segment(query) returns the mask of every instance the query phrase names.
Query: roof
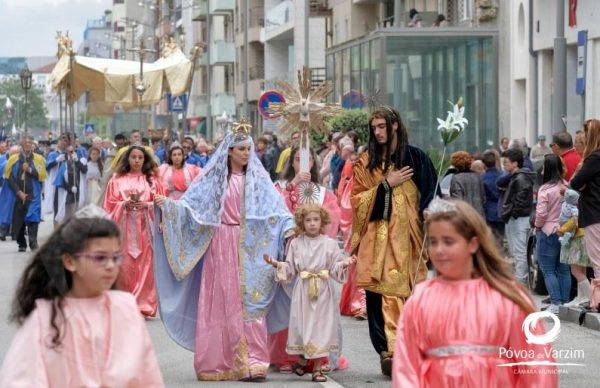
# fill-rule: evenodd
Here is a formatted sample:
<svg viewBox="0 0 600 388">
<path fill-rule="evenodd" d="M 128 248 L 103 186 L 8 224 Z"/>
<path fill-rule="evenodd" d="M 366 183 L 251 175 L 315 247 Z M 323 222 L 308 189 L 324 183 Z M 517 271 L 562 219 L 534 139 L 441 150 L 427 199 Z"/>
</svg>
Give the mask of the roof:
<svg viewBox="0 0 600 388">
<path fill-rule="evenodd" d="M 34 74 L 41 74 L 39 73 L 46 74 L 50 74 L 54 68 L 57 62 L 54 62 L 32 70 L 30 71 Z"/>
</svg>

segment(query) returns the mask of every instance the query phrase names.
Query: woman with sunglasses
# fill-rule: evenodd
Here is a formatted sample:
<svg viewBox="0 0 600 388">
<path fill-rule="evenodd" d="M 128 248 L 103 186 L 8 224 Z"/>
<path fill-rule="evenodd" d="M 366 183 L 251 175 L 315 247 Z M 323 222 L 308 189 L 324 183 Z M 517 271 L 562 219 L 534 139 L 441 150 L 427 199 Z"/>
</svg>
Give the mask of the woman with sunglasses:
<svg viewBox="0 0 600 388">
<path fill-rule="evenodd" d="M 81 387 L 85 386 L 104 387 L 163 387 L 164 385 L 150 338 L 133 296 L 129 293 L 110 290 L 118 276 L 122 259 L 120 230 L 115 223 L 101 216 L 102 210 L 90 204 L 57 228 L 46 243 L 36 252 L 20 279 L 9 319 L 20 325 L 0 369 L 0 386 L 55 387 Z"/>
</svg>

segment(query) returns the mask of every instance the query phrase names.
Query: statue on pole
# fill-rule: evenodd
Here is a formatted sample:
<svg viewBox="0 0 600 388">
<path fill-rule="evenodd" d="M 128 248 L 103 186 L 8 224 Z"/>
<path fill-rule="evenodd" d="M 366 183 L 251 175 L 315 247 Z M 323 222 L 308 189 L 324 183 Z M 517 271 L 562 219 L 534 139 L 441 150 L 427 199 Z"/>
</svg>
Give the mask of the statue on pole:
<svg viewBox="0 0 600 388">
<path fill-rule="evenodd" d="M 311 131 L 321 136 L 326 136 L 330 131 L 325 119 L 339 114 L 342 110 L 341 105 L 323 102 L 333 90 L 332 82 L 326 81 L 312 90 L 310 70 L 306 65 L 302 70 L 298 72 L 298 88 L 295 88 L 289 81 L 281 81 L 277 84 L 285 98 L 285 102 L 269 104 L 268 112 L 275 117 L 280 117 L 284 120 L 280 131 L 286 134 L 298 129 L 300 133 L 300 171 L 309 173 L 310 141 Z"/>
</svg>

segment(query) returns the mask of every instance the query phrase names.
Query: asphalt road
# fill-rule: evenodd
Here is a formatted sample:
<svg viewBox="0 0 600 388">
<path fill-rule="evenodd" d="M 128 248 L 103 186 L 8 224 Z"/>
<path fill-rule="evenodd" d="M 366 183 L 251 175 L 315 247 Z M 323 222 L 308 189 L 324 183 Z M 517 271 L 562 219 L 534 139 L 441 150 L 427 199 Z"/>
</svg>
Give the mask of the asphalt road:
<svg viewBox="0 0 600 388">
<path fill-rule="evenodd" d="M 350 362 L 350 368 L 340 372 L 334 372 L 329 375 L 330 380 L 322 385 L 328 387 L 390 387 L 390 380 L 380 374 L 378 358 L 371 346 L 366 321 L 357 321 L 350 318 L 342 317 L 342 325 L 344 336 L 343 352 Z M 568 322 L 562 322 L 560 334 L 553 348 L 560 350 L 583 350 L 585 367 L 561 367 L 560 382 L 561 387 L 590 387 L 597 386 L 600 379 L 600 370 L 597 366 L 600 359 L 600 332 L 590 330 Z M 165 383 L 169 387 L 247 387 L 249 383 L 233 382 L 197 382 L 193 367 L 193 354 L 177 346 L 167 335 L 161 322 L 157 319 L 147 321 Z M 9 307 L 18 278 L 31 253 L 18 253 L 16 243 L 9 240 L 5 242 L 0 242 L 0 318 L 0 359 L 2 359 L 17 328 L 7 322 Z M 261 384 L 262 387 L 315 387 L 308 374 L 302 377 L 281 374 L 274 372 L 269 374 L 266 382 Z M 40 225 L 41 242 L 51 232 L 51 225 L 47 222 Z"/>
</svg>

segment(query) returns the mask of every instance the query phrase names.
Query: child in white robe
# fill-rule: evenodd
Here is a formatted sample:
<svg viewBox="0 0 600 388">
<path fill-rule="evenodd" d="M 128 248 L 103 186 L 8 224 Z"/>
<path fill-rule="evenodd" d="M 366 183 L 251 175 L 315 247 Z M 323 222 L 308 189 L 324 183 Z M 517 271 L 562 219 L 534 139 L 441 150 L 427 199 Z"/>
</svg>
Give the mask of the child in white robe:
<svg viewBox="0 0 600 388">
<path fill-rule="evenodd" d="M 46 243 L 37 251 L 21 277 L 13 304 L 10 318 L 20 326 L 4 359 L 0 372 L 0 387 L 164 387 L 158 364 L 144 320 L 138 311 L 134 297 L 129 293 L 110 290 L 118 276 L 122 255 L 119 227 L 111 220 L 97 216 L 104 211 L 90 204 L 57 228 Z"/>
<path fill-rule="evenodd" d="M 339 352 L 339 309 L 335 296 L 333 280 L 342 283 L 346 281 L 348 265 L 355 262 L 355 257 L 347 257 L 336 241 L 325 234 L 325 229 L 329 221 L 329 215 L 323 207 L 313 204 L 300 206 L 295 214 L 296 229 L 298 236 L 290 243 L 285 262 L 279 262 L 265 254 L 265 260 L 277 269 L 276 277 L 278 281 L 290 282 L 297 277 L 292 294 L 288 339 L 286 350 L 289 354 L 297 354 L 301 356 L 299 362 L 293 366 L 293 371 L 299 376 L 303 375 L 307 359 L 313 359 L 315 364 L 312 380 L 316 382 L 324 382 L 328 380 L 321 370 L 321 360 L 332 352 Z"/>
</svg>

